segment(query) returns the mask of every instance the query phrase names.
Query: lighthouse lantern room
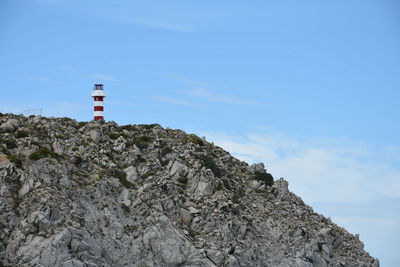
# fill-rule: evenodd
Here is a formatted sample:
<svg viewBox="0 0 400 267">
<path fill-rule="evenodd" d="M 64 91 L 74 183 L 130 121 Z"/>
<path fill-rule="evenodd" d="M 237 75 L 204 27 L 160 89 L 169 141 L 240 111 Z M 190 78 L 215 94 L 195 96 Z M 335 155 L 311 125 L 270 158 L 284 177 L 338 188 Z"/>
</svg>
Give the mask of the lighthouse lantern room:
<svg viewBox="0 0 400 267">
<path fill-rule="evenodd" d="M 106 96 L 103 89 L 103 84 L 95 84 L 94 86 L 94 90 L 91 95 L 94 99 L 94 120 L 104 120 L 104 105 L 103 103 L 104 99 Z"/>
</svg>

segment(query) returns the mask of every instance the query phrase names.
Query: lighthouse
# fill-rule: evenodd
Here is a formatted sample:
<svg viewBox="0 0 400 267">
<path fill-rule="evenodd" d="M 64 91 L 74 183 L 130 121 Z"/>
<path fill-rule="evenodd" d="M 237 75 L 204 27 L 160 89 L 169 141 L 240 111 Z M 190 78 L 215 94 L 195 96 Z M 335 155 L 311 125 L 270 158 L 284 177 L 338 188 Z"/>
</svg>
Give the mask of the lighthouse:
<svg viewBox="0 0 400 267">
<path fill-rule="evenodd" d="M 94 86 L 94 90 L 91 95 L 94 99 L 94 120 L 104 120 L 104 106 L 103 101 L 106 96 L 103 89 L 103 84 L 95 84 Z"/>
</svg>

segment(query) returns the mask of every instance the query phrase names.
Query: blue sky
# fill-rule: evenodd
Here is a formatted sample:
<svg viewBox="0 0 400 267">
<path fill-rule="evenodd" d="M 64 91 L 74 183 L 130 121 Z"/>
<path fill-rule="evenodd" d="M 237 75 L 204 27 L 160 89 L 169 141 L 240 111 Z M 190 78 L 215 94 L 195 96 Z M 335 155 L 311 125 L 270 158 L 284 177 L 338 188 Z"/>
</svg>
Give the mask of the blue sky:
<svg viewBox="0 0 400 267">
<path fill-rule="evenodd" d="M 289 181 L 291 189 L 317 210 L 354 233 L 360 233 L 368 251 L 381 260 L 382 266 L 395 266 L 399 262 L 400 240 L 400 104 L 400 2 L 395 0 L 277 1 L 208 1 L 199 1 L 55 0 L 0 0 L 0 112 L 18 113 L 27 109 L 42 108 L 45 116 L 66 116 L 85 121 L 92 119 L 92 101 L 90 94 L 94 83 L 103 82 L 106 91 L 105 114 L 107 120 L 113 120 L 120 124 L 158 123 L 165 127 L 178 128 L 203 136 L 226 149 L 236 156 L 251 163 L 262 161 L 276 178 L 283 176 Z"/>
</svg>

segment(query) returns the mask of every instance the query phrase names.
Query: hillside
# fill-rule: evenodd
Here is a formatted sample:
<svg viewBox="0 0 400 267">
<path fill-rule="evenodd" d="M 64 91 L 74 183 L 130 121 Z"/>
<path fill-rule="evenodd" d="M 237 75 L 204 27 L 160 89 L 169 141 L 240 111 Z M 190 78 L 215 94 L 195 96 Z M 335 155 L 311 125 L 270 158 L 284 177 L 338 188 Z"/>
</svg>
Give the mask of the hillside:
<svg viewBox="0 0 400 267">
<path fill-rule="evenodd" d="M 366 252 L 358 238 L 319 214 L 288 190 L 288 183 L 282 178 L 274 181 L 262 164 L 249 165 L 233 157 L 221 148 L 198 137 L 179 130 L 165 129 L 157 125 L 133 125 L 119 126 L 113 122 L 79 122 L 66 118 L 26 117 L 3 113 L 0 117 L 0 266 L 178 266 L 296 266 L 303 267 L 336 266 L 379 266 L 379 262 Z"/>
</svg>

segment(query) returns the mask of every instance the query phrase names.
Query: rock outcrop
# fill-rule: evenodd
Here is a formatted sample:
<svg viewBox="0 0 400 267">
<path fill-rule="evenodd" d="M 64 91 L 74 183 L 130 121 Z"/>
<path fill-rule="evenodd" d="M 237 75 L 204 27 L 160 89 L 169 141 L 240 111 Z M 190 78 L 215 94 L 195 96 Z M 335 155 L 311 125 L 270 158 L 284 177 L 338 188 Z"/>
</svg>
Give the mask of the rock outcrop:
<svg viewBox="0 0 400 267">
<path fill-rule="evenodd" d="M 379 262 L 367 253 L 359 239 L 321 215 L 316 213 L 297 196 L 288 190 L 288 183 L 282 177 L 272 184 L 263 164 L 249 165 L 236 159 L 224 150 L 193 135 L 189 135 L 179 130 L 165 129 L 157 125 L 133 125 L 119 126 L 115 123 L 79 122 L 66 118 L 27 117 L 5 114 L 0 116 L 0 266 L 175 266 L 296 266 L 303 267 L 344 266 L 379 266 Z"/>
</svg>

